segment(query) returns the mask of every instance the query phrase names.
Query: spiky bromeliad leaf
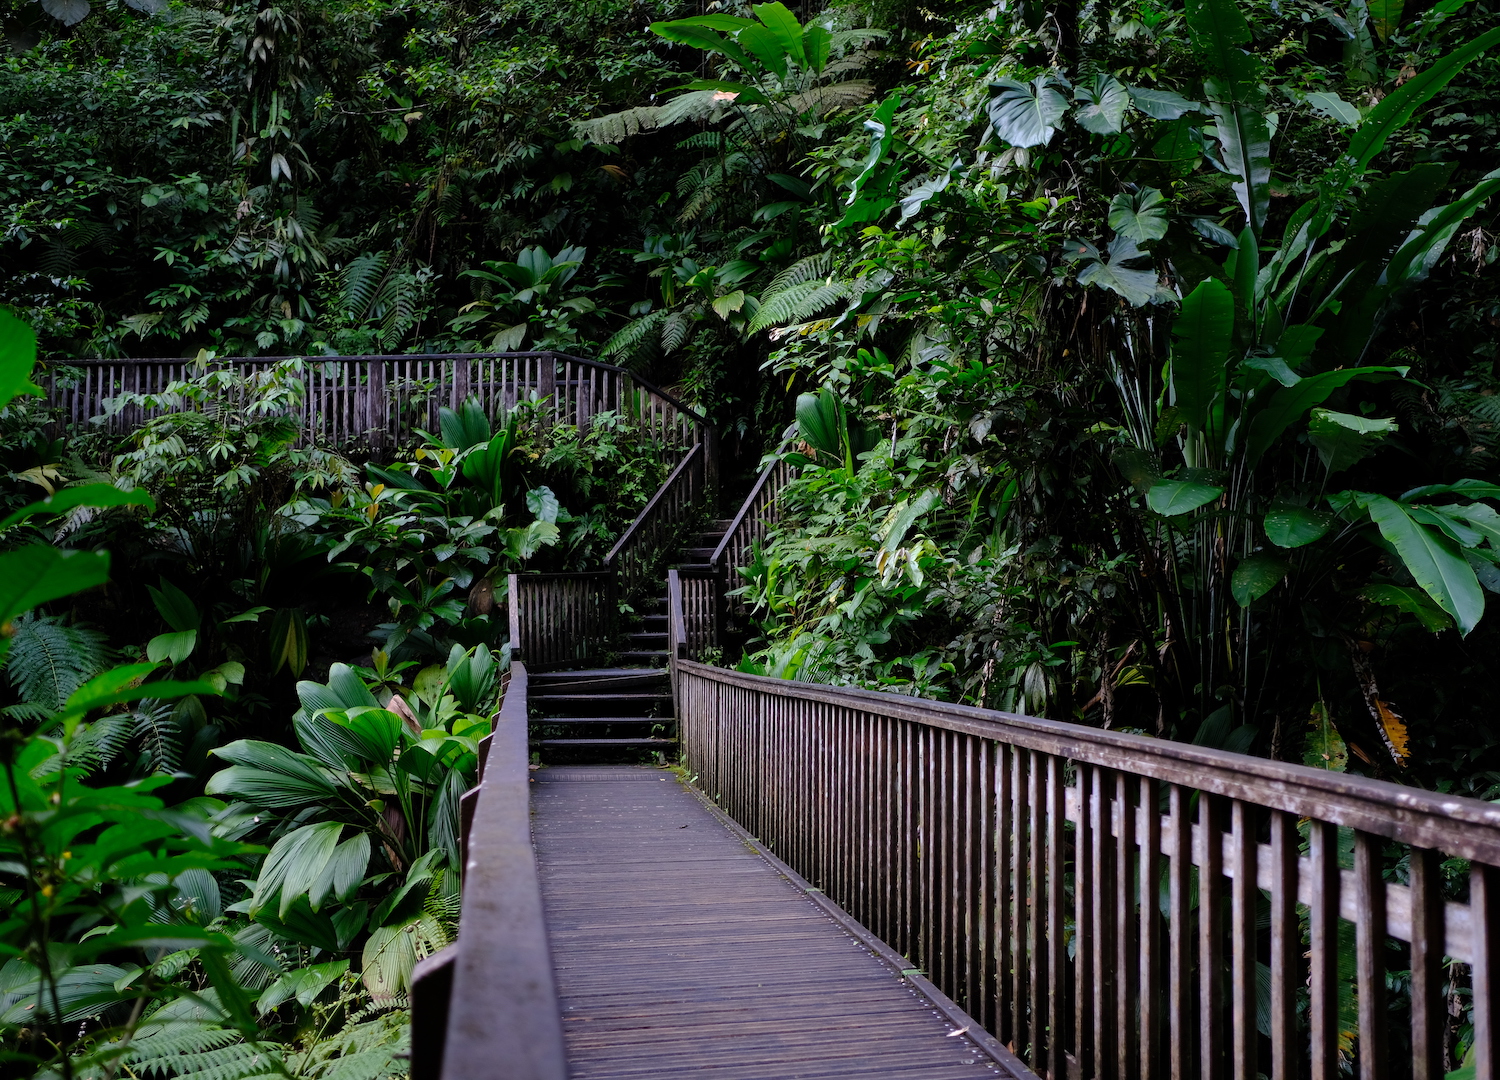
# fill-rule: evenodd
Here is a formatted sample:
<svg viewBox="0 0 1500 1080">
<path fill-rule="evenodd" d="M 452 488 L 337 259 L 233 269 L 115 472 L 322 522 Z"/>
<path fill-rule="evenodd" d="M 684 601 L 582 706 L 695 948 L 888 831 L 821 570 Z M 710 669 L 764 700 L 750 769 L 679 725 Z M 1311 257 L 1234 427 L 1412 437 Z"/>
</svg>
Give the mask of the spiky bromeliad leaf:
<svg viewBox="0 0 1500 1080">
<path fill-rule="evenodd" d="M 1048 145 L 1060 126 L 1068 104 L 1058 87 L 1068 88 L 1068 84 L 1056 74 L 1045 73 L 1026 83 L 1011 79 L 1000 79 L 990 85 L 992 96 L 988 109 L 989 118 L 997 135 L 1011 145 L 1018 148 Z"/>
</svg>

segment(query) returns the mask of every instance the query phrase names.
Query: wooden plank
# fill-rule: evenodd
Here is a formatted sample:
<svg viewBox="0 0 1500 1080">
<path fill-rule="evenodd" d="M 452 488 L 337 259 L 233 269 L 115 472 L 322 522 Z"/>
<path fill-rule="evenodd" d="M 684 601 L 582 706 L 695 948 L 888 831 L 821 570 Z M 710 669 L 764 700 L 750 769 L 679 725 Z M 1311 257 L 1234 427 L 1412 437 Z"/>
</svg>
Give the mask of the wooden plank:
<svg viewBox="0 0 1500 1080">
<path fill-rule="evenodd" d="M 966 1035 L 954 1035 L 962 1026 L 915 994 L 878 952 L 878 944 L 848 931 L 710 815 L 703 805 L 664 770 L 605 766 L 546 770 L 536 775 L 534 832 L 572 1077 L 682 1076 L 701 1069 L 718 1076 L 997 1076 L 997 1061 Z M 1030 1078 L 1018 1063 L 1010 1075 Z"/>
</svg>

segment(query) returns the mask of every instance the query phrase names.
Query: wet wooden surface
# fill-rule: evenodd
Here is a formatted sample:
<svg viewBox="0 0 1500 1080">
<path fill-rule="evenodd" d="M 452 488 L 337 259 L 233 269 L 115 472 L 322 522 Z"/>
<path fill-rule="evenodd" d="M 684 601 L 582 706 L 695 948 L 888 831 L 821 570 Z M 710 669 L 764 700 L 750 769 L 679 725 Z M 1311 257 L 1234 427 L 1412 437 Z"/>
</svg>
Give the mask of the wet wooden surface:
<svg viewBox="0 0 1500 1080">
<path fill-rule="evenodd" d="M 902 1076 L 936 1080 L 1009 1075 L 904 980 L 728 830 L 666 770 L 627 766 L 574 766 L 534 772 L 533 829 L 571 1072 L 574 1079 L 706 1076 L 724 1080 Z"/>
</svg>

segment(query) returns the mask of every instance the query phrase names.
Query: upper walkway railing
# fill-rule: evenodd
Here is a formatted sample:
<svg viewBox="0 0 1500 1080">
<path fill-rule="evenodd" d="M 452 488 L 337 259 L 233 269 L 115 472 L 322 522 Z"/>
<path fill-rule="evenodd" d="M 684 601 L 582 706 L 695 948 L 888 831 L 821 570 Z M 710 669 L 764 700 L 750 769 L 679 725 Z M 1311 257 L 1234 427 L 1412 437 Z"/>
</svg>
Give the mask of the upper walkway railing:
<svg viewBox="0 0 1500 1080">
<path fill-rule="evenodd" d="M 636 419 L 674 461 L 712 436 L 702 417 L 660 388 L 617 366 L 556 352 L 514 353 L 377 355 L 334 357 L 222 357 L 209 360 L 209 367 L 249 376 L 289 359 L 299 362 L 305 393 L 297 406 L 303 442 L 379 451 L 412 443 L 418 430 L 437 432 L 440 407 L 455 408 L 473 396 L 490 415 L 534 398 L 541 402 L 544 417 L 552 423 L 586 426 L 597 413 L 612 411 Z M 136 403 L 111 410 L 112 401 L 124 395 L 164 396 L 162 412 L 177 411 L 170 400 L 172 385 L 190 380 L 200 368 L 198 360 L 177 358 L 75 360 L 54 367 L 48 379 L 48 398 L 74 429 L 95 422 L 110 432 L 127 433 L 152 414 Z M 77 380 L 58 376 L 71 368 L 80 372 Z"/>
<path fill-rule="evenodd" d="M 776 680 L 673 659 L 676 708 L 686 767 L 696 783 L 742 826 L 913 964 L 1040 1074 L 1056 1077 L 1332 1080 L 1343 1075 L 1440 1080 L 1459 1036 L 1448 1003 L 1470 1001 L 1477 1078 L 1494 1078 L 1497 996 L 1489 984 L 1500 950 L 1500 806 L 1349 775 L 1069 724 L 876 692 Z M 1471 861 L 1450 899 L 1445 898 L 1444 873 L 1452 857 Z M 672 622 L 678 646 L 687 620 Z"/>
</svg>

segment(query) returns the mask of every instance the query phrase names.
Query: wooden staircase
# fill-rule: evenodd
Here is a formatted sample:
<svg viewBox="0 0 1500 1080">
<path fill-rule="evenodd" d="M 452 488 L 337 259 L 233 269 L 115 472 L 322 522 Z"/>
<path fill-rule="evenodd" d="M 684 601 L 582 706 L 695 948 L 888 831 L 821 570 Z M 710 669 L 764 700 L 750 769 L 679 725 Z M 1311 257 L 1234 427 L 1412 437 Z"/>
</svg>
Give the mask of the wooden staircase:
<svg viewBox="0 0 1500 1080">
<path fill-rule="evenodd" d="M 545 764 L 570 764 L 639 761 L 644 753 L 675 754 L 678 744 L 668 661 L 667 599 L 664 593 L 644 604 L 635 627 L 624 635 L 625 649 L 616 654 L 618 665 L 530 673 L 529 702 L 532 714 L 528 726 L 532 751 L 540 753 Z M 679 567 L 707 569 L 712 555 L 731 522 L 717 519 L 682 554 Z"/>
</svg>

